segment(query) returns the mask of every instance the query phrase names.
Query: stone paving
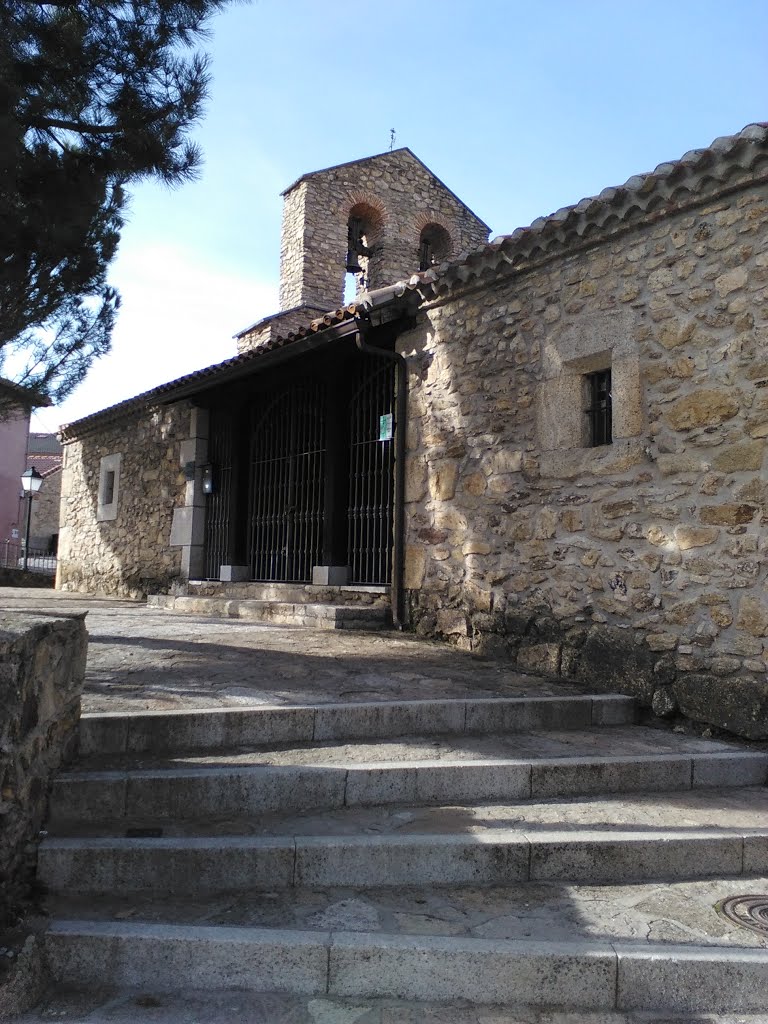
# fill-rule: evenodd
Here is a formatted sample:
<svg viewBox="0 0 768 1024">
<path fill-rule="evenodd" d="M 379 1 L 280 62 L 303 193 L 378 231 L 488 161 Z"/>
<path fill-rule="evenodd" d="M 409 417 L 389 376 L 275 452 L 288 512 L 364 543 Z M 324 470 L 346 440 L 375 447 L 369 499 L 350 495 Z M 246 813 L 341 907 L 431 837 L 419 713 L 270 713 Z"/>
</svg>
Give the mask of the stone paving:
<svg viewBox="0 0 768 1024">
<path fill-rule="evenodd" d="M 573 694 L 586 689 L 525 675 L 455 648 L 392 632 L 321 631 L 297 627 L 284 627 L 156 611 L 135 602 L 51 591 L 0 588 L 0 610 L 32 610 L 52 614 L 85 613 L 90 638 L 83 711 L 173 710 L 181 708 L 444 698 Z"/>
<path fill-rule="evenodd" d="M 768 948 L 768 938 L 729 921 L 715 910 L 718 901 L 745 892 L 745 886 L 764 893 L 768 888 L 766 877 L 675 882 L 605 885 L 533 883 L 499 886 L 429 886 L 376 888 L 328 887 L 252 893 L 239 892 L 193 900 L 187 895 L 161 898 L 154 894 L 132 894 L 120 898 L 100 896 L 97 907 L 91 897 L 59 897 L 56 902 L 56 915 L 62 919 L 102 919 L 154 921 L 184 925 L 214 925 L 364 932 L 541 941 L 612 940 Z"/>
</svg>

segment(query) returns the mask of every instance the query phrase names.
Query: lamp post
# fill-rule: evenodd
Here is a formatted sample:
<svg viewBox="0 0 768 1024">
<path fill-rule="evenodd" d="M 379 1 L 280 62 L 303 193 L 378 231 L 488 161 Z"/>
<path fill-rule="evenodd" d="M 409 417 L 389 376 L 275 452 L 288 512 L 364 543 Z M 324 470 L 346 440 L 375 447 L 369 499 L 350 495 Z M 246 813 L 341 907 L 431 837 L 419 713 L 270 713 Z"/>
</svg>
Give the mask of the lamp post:
<svg viewBox="0 0 768 1024">
<path fill-rule="evenodd" d="M 42 484 L 43 478 L 32 466 L 24 472 L 21 476 L 22 489 L 28 501 L 25 538 L 24 543 L 23 571 L 27 572 L 28 562 L 29 544 L 32 502 L 34 494 L 38 492 Z"/>
</svg>

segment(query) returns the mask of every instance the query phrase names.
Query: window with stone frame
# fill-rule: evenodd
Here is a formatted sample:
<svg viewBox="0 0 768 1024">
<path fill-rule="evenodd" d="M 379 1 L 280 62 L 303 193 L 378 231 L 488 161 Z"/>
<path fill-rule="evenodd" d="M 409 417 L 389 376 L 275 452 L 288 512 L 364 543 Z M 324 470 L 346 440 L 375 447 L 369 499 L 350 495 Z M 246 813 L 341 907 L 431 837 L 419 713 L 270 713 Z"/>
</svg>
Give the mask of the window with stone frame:
<svg viewBox="0 0 768 1024">
<path fill-rule="evenodd" d="M 543 462 L 553 474 L 576 472 L 588 459 L 607 457 L 612 449 L 645 435 L 646 430 L 639 356 L 633 334 L 635 326 L 633 316 L 627 312 L 602 312 L 581 314 L 568 321 L 564 319 L 548 335 L 542 347 L 541 379 L 535 389 L 536 441 L 545 457 Z"/>
<path fill-rule="evenodd" d="M 120 476 L 121 453 L 116 453 L 101 458 L 100 462 L 97 501 L 97 522 L 116 520 L 117 516 Z"/>
</svg>

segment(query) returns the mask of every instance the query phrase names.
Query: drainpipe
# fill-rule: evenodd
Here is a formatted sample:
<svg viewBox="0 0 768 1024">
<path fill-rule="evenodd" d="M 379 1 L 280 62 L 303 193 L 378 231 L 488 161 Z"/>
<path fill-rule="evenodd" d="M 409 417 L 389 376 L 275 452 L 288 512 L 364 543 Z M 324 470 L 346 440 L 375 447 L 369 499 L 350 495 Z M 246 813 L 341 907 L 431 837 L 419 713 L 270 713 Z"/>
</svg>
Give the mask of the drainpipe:
<svg viewBox="0 0 768 1024">
<path fill-rule="evenodd" d="M 405 467 L 407 420 L 408 377 L 406 358 L 400 354 L 368 345 L 365 340 L 371 325 L 370 314 L 358 308 L 355 315 L 358 331 L 355 341 L 358 351 L 395 362 L 397 379 L 395 451 L 395 477 L 393 523 L 393 571 L 391 599 L 394 628 L 401 631 L 404 627 L 404 547 L 405 525 Z"/>
</svg>

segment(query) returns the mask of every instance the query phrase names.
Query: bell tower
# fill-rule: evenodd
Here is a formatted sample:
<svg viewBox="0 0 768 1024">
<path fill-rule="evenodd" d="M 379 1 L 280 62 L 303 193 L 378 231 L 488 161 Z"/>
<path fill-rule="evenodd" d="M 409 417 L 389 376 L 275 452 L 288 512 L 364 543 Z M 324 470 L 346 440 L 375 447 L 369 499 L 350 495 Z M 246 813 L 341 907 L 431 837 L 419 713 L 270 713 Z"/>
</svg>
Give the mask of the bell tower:
<svg viewBox="0 0 768 1024">
<path fill-rule="evenodd" d="M 303 175 L 283 193 L 284 202 L 280 259 L 280 312 L 237 336 L 240 352 L 258 345 L 275 334 L 285 334 L 328 311 L 339 308 L 353 283 L 355 293 L 384 287 L 485 244 L 490 229 L 407 148 L 403 148 Z"/>
</svg>

